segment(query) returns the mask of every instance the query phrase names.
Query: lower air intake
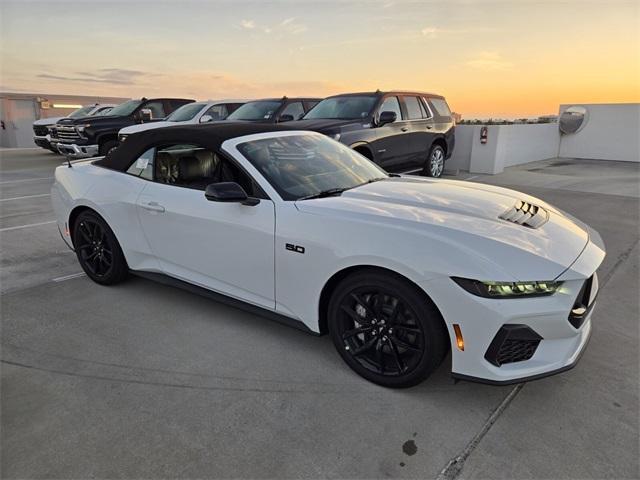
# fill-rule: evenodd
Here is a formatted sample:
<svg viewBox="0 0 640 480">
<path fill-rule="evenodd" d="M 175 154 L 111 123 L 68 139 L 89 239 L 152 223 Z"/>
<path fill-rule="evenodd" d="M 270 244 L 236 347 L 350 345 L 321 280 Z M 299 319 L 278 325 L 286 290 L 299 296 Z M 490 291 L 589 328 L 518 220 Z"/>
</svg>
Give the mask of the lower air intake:
<svg viewBox="0 0 640 480">
<path fill-rule="evenodd" d="M 496 366 L 528 360 L 532 358 L 542 338 L 542 337 L 526 325 L 512 324 L 505 324 L 499 329 L 491 343 L 485 354 L 485 359 Z"/>
</svg>

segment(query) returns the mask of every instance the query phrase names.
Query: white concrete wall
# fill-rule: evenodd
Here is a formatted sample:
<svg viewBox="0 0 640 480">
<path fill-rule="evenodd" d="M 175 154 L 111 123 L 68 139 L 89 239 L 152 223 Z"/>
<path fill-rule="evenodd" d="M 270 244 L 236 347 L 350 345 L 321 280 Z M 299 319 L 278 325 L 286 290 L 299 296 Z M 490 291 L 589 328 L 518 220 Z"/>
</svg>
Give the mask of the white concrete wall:
<svg viewBox="0 0 640 480">
<path fill-rule="evenodd" d="M 559 143 L 558 124 L 535 124 L 533 125 L 487 125 L 488 130 L 487 143 L 483 145 L 480 141 L 481 125 L 463 126 L 473 130 L 469 134 L 465 134 L 465 142 L 471 141 L 470 146 L 462 144 L 460 157 L 464 158 L 466 151 L 469 151 L 469 166 L 468 171 L 473 173 L 496 174 L 501 172 L 507 167 L 544 159 L 555 158 L 558 154 Z M 458 130 L 456 130 L 456 150 L 458 147 Z M 454 151 L 454 157 L 458 155 Z"/>
<path fill-rule="evenodd" d="M 503 167 L 507 167 L 544 159 L 554 158 L 558 156 L 559 144 L 559 135 L 558 124 L 534 124 L 528 125 L 525 124 L 521 125 L 506 125 L 500 126 L 500 140 L 498 146 L 497 155 Z"/>
<path fill-rule="evenodd" d="M 640 162 L 640 143 L 639 139 L 640 125 L 640 103 L 632 104 L 573 104 L 587 108 L 588 116 L 584 127 L 576 133 L 561 136 L 559 153 L 560 157 Z M 560 113 L 561 113 L 572 105 L 560 105 Z"/>
</svg>

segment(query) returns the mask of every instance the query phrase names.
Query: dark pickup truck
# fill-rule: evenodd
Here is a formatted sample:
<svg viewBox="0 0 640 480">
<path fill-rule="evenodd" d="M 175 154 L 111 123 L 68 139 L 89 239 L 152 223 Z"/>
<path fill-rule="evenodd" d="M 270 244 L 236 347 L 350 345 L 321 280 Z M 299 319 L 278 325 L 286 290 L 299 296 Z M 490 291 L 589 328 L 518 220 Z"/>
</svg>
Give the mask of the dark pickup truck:
<svg viewBox="0 0 640 480">
<path fill-rule="evenodd" d="M 455 124 L 445 98 L 435 94 L 405 91 L 377 91 L 338 95 L 326 98 L 320 102 L 299 121 L 290 122 L 288 125 L 301 130 L 310 130 L 322 133 L 349 146 L 385 169 L 394 172 L 421 169 L 423 176 L 440 177 L 443 173 L 445 161 L 453 153 Z"/>
<path fill-rule="evenodd" d="M 118 133 L 121 128 L 136 124 L 161 120 L 181 106 L 195 101 L 191 99 L 165 98 L 157 98 L 151 99 L 143 98 L 125 102 L 113 108 L 107 115 L 96 117 L 66 118 L 59 121 L 54 130 L 56 137 L 58 151 L 62 154 L 75 159 L 106 155 L 111 150 L 118 146 Z"/>
</svg>

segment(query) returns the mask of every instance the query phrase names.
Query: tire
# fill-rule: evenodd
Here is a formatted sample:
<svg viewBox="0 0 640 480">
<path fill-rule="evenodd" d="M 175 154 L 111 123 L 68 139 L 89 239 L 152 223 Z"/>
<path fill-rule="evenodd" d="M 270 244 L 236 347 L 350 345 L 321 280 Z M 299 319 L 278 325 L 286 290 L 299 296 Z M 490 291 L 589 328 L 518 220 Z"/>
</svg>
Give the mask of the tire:
<svg viewBox="0 0 640 480">
<path fill-rule="evenodd" d="M 338 284 L 331 297 L 328 309 L 328 328 L 334 345 L 345 362 L 359 375 L 372 382 L 386 387 L 401 388 L 413 386 L 426 379 L 443 360 L 448 348 L 448 334 L 442 318 L 437 308 L 421 290 L 403 278 L 394 274 L 371 270 L 363 270 L 347 277 Z"/>
<path fill-rule="evenodd" d="M 423 176 L 437 178 L 441 177 L 444 170 L 445 156 L 445 152 L 442 146 L 435 144 L 431 148 L 423 169 Z"/>
<path fill-rule="evenodd" d="M 112 285 L 124 281 L 128 275 L 128 267 L 120 246 L 114 234 L 102 217 L 92 210 L 85 210 L 79 214 L 75 221 L 73 231 L 73 242 L 78 260 L 86 275 L 97 283 L 104 285 Z"/>
<path fill-rule="evenodd" d="M 108 140 L 99 146 L 99 156 L 106 156 L 109 152 L 118 147 L 119 144 L 117 140 Z"/>
</svg>

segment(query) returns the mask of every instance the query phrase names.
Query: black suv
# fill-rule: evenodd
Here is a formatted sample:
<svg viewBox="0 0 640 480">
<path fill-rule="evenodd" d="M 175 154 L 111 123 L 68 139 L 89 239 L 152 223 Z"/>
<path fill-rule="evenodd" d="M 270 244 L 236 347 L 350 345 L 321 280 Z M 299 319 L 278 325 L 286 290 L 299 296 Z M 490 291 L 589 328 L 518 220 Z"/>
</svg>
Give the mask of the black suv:
<svg viewBox="0 0 640 480">
<path fill-rule="evenodd" d="M 373 161 L 388 171 L 404 171 L 414 168 L 422 168 L 422 175 L 437 177 L 442 175 L 445 160 L 451 156 L 454 146 L 454 124 L 450 110 L 443 96 L 427 93 L 399 91 L 380 92 L 382 91 L 346 94 L 329 97 L 320 102 L 299 121 L 289 124 L 302 130 L 313 130 L 327 135 L 347 145 Z"/>
<path fill-rule="evenodd" d="M 280 98 L 264 99 L 247 102 L 225 118 L 228 121 L 246 121 L 268 123 L 277 123 L 298 120 L 313 108 L 322 99 L 318 98 L 289 98 L 285 96 Z"/>
<path fill-rule="evenodd" d="M 99 155 L 103 156 L 118 146 L 118 131 L 123 128 L 134 124 L 161 120 L 178 108 L 186 104 L 195 102 L 191 99 L 165 98 L 157 98 L 151 99 L 143 98 L 125 102 L 113 108 L 107 115 L 77 118 L 66 118 L 59 121 L 55 128 L 57 147 L 60 153 L 72 158 L 86 158 Z"/>
</svg>

